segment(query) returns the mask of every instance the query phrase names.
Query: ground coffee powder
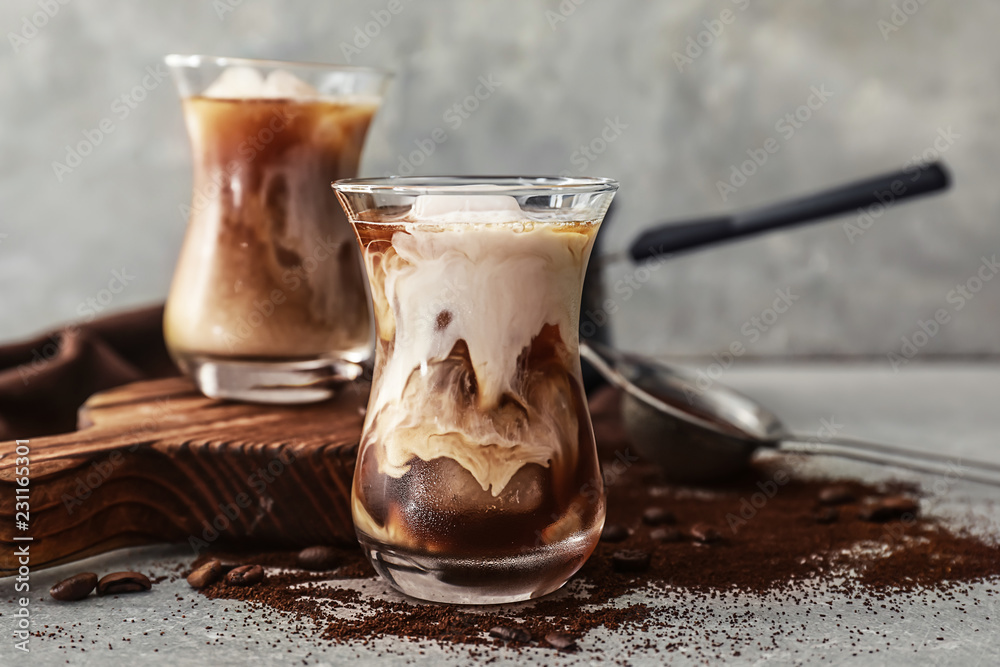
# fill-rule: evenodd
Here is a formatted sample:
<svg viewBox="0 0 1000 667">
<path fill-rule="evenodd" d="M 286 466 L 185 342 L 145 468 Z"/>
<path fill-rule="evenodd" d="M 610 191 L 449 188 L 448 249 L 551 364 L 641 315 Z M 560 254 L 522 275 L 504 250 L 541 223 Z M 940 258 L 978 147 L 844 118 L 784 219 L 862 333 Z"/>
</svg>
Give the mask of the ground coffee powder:
<svg viewBox="0 0 1000 667">
<path fill-rule="evenodd" d="M 567 638 L 565 650 L 577 650 L 571 639 L 580 639 L 580 650 L 587 650 L 585 634 L 599 626 L 625 635 L 652 630 L 668 640 L 667 650 L 690 649 L 683 640 L 696 630 L 700 620 L 681 607 L 651 609 L 647 604 L 614 602 L 637 588 L 668 593 L 680 590 L 713 597 L 735 591 L 757 597 L 784 591 L 795 602 L 839 592 L 868 607 L 880 604 L 902 614 L 901 596 L 913 591 L 939 590 L 945 596 L 972 583 L 1000 578 L 1000 546 L 948 526 L 932 516 L 920 515 L 918 488 L 890 482 L 874 485 L 852 480 L 811 479 L 795 473 L 794 459 L 784 458 L 757 465 L 740 478 L 714 487 L 679 487 L 664 483 L 654 465 L 636 461 L 615 475 L 608 488 L 608 522 L 615 540 L 602 541 L 567 590 L 531 603 L 491 608 L 462 608 L 367 594 L 365 586 L 381 590 L 359 549 L 340 547 L 335 571 L 319 573 L 301 569 L 295 552 L 217 553 L 203 555 L 191 568 L 216 557 L 225 562 L 256 563 L 270 568 L 264 583 L 239 588 L 219 581 L 199 591 L 208 597 L 241 600 L 298 616 L 295 633 L 314 639 L 365 644 L 380 637 L 412 638 L 461 647 L 500 644 L 555 648 L 543 638 L 557 632 Z M 615 553 L 640 551 L 649 555 L 649 565 L 641 568 L 616 567 Z M 652 525 L 647 517 L 668 515 L 673 519 L 671 539 L 663 539 L 663 526 Z M 606 436 L 602 453 L 610 466 L 623 444 Z M 738 635 L 741 620 L 733 613 L 733 634 Z M 498 627 L 511 629 L 504 633 L 489 633 Z M 871 511 L 882 504 L 889 510 Z"/>
</svg>

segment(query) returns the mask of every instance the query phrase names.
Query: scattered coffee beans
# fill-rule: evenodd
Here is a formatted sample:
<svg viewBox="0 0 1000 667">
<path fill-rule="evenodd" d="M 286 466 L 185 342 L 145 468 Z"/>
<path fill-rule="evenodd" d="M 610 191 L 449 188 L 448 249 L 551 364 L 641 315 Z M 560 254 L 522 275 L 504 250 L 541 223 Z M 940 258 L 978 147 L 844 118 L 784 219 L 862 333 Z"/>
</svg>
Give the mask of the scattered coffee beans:
<svg viewBox="0 0 1000 667">
<path fill-rule="evenodd" d="M 666 527 L 664 528 L 657 528 L 650 531 L 649 535 L 652 540 L 656 542 L 677 542 L 682 539 L 682 535 L 680 531 L 672 527 Z"/>
<path fill-rule="evenodd" d="M 642 517 L 643 522 L 652 526 L 656 526 L 675 523 L 676 519 L 673 513 L 660 507 L 649 507 L 643 512 Z"/>
<path fill-rule="evenodd" d="M 786 599 L 795 604 L 826 604 L 833 590 L 866 603 L 896 605 L 922 616 L 927 612 L 923 591 L 948 596 L 972 583 L 1000 577 L 1000 547 L 977 536 L 952 531 L 946 523 L 920 517 L 892 528 L 905 536 L 886 557 L 871 559 L 867 545 L 885 539 L 885 526 L 856 518 L 862 503 L 840 507 L 838 523 L 828 527 L 810 520 L 822 489 L 837 482 L 792 477 L 753 517 L 741 515 L 741 498 L 749 498 L 787 464 L 759 462 L 744 476 L 734 478 L 718 492 L 701 493 L 656 482 L 650 466 L 638 461 L 608 491 L 608 523 L 633 529 L 622 543 L 600 542 L 577 576 L 588 595 L 549 595 L 517 608 L 515 620 L 508 607 L 484 607 L 470 615 L 453 606 L 422 604 L 398 598 L 368 595 L 363 586 L 376 575 L 360 549 L 342 549 L 337 571 L 319 576 L 297 567 L 297 552 L 255 552 L 238 557 L 241 562 L 275 568 L 257 587 L 209 586 L 198 592 L 210 598 L 247 601 L 309 623 L 295 623 L 292 637 L 340 644 L 367 643 L 385 638 L 436 642 L 467 660 L 502 662 L 506 659 L 490 629 L 499 626 L 517 628 L 535 638 L 529 643 L 509 641 L 513 652 L 531 646 L 555 653 L 557 649 L 544 638 L 553 632 L 576 636 L 580 650 L 607 651 L 603 636 L 610 633 L 623 639 L 613 658 L 627 663 L 636 650 L 648 661 L 650 645 L 633 643 L 640 628 L 671 639 L 665 651 L 694 662 L 714 664 L 725 659 L 714 639 L 707 637 L 698 612 L 678 604 L 655 608 L 626 596 L 638 589 L 664 590 L 666 600 L 687 593 L 713 595 L 721 591 L 739 591 L 731 604 L 718 597 L 721 609 L 733 614 L 733 627 L 740 635 L 734 655 L 762 638 L 743 631 L 760 627 L 743 625 L 744 600 Z M 683 523 L 680 542 L 668 544 L 651 539 L 658 527 L 638 527 L 644 508 L 661 504 L 671 509 Z M 630 548 L 651 554 L 649 568 L 642 572 L 612 575 L 613 554 Z M 902 485 L 873 486 L 844 480 L 860 499 L 895 495 L 912 496 L 916 492 Z M 702 546 L 689 539 L 688 526 L 701 522 L 723 533 L 723 546 Z M 772 630 L 778 636 L 800 632 L 796 613 L 808 613 L 789 607 L 786 615 L 776 616 Z M 863 633 L 871 630 L 868 616 L 845 617 L 836 621 Z M 895 651 L 913 650 L 908 637 L 884 639 Z M 591 643 L 588 633 L 601 627 L 605 632 Z M 342 607 L 356 608 L 364 613 L 342 614 Z M 260 620 L 258 627 L 272 632 L 275 626 Z M 218 553 L 213 556 L 224 561 L 230 554 Z M 841 650 L 849 652 L 854 648 L 847 642 Z M 851 574 L 840 578 L 844 565 Z M 985 602 L 996 602 L 995 592 Z"/>
<path fill-rule="evenodd" d="M 245 564 L 229 558 L 222 558 L 218 561 L 220 564 L 223 575 L 227 573 L 239 566 Z"/>
<path fill-rule="evenodd" d="M 557 649 L 565 651 L 574 651 L 577 647 L 576 640 L 572 635 L 562 632 L 554 632 L 546 635 L 545 640 L 549 645 Z"/>
<path fill-rule="evenodd" d="M 101 596 L 146 591 L 150 590 L 152 585 L 149 579 L 141 573 L 125 571 L 108 574 L 101 578 L 97 584 L 97 591 L 99 596 Z"/>
<path fill-rule="evenodd" d="M 606 524 L 603 529 L 600 539 L 600 541 L 614 543 L 623 541 L 629 537 L 629 532 L 624 526 L 617 524 Z"/>
<path fill-rule="evenodd" d="M 651 556 L 649 552 L 631 549 L 618 551 L 612 554 L 612 566 L 615 571 L 621 573 L 637 573 L 645 571 L 649 567 L 651 560 Z"/>
<path fill-rule="evenodd" d="M 720 541 L 722 537 L 721 533 L 714 527 L 706 523 L 695 523 L 690 529 L 690 536 L 696 541 L 702 543 L 712 543 Z"/>
<path fill-rule="evenodd" d="M 331 570 L 337 567 L 340 559 L 338 550 L 328 546 L 313 546 L 300 551 L 297 557 L 297 564 L 303 569 L 313 571 L 324 571 Z"/>
<path fill-rule="evenodd" d="M 227 574 L 225 579 L 227 584 L 238 586 L 250 586 L 261 582 L 264 577 L 264 569 L 259 565 L 243 565 L 233 569 Z"/>
<path fill-rule="evenodd" d="M 531 641 L 531 635 L 526 631 L 520 628 L 515 628 L 507 626 L 496 626 L 490 629 L 489 634 L 494 637 L 508 641 L 514 641 L 522 643 L 527 643 Z"/>
<path fill-rule="evenodd" d="M 88 596 L 98 584 L 98 578 L 96 574 L 91 572 L 84 572 L 72 576 L 57 583 L 50 588 L 50 595 L 53 599 L 61 601 L 75 601 L 80 600 Z"/>
<path fill-rule="evenodd" d="M 911 498 L 904 496 L 889 496 L 870 501 L 859 511 L 859 517 L 869 522 L 884 522 L 903 518 L 907 515 L 915 518 L 919 511 L 919 504 Z"/>
<path fill-rule="evenodd" d="M 818 499 L 821 504 L 828 505 L 838 505 L 850 503 L 855 501 L 857 497 L 853 489 L 846 485 L 842 485 L 838 484 L 825 487 L 819 492 Z"/>
<path fill-rule="evenodd" d="M 217 560 L 210 560 L 193 571 L 186 579 L 190 586 L 196 589 L 202 588 L 218 581 L 224 574 L 222 563 Z"/>
</svg>

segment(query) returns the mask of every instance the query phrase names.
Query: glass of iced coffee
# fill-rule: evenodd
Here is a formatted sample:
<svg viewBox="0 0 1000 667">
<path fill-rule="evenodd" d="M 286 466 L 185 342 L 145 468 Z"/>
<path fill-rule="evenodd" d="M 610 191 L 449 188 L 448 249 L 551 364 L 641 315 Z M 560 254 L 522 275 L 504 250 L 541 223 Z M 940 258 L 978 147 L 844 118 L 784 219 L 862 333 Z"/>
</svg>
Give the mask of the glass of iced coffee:
<svg viewBox="0 0 1000 667">
<path fill-rule="evenodd" d="M 355 176 L 368 128 L 390 76 L 381 70 L 215 57 L 171 55 L 165 58 L 180 92 L 194 159 L 194 189 L 190 205 L 179 205 L 188 226 L 166 307 L 164 329 L 168 350 L 207 396 L 261 402 L 290 403 L 316 401 L 329 397 L 341 380 L 355 378 L 371 350 L 372 328 L 367 287 L 353 233 L 328 183 L 333 179 Z"/>
<path fill-rule="evenodd" d="M 403 593 L 425 600 L 467 604 L 488 604 L 526 600 L 557 590 L 581 566 L 596 545 L 605 517 L 604 493 L 581 375 L 577 335 L 583 277 L 598 228 L 618 186 L 613 180 L 585 178 L 448 178 L 345 179 L 333 185 L 357 234 L 372 293 L 376 329 L 375 370 L 353 484 L 352 509 L 357 535 L 375 568 Z"/>
</svg>

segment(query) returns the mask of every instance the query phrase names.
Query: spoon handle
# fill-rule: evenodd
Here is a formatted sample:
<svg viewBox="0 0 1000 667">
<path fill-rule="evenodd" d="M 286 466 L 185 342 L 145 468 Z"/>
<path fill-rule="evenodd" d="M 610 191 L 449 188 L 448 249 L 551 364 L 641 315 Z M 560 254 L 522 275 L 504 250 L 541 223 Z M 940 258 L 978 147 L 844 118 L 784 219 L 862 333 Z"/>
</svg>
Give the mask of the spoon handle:
<svg viewBox="0 0 1000 667">
<path fill-rule="evenodd" d="M 633 242 L 628 255 L 635 261 L 695 248 L 772 230 L 819 220 L 873 206 L 887 207 L 905 199 L 946 189 L 950 183 L 949 174 L 941 163 L 935 162 L 881 175 L 787 201 L 732 215 L 664 225 L 644 232 Z"/>
<path fill-rule="evenodd" d="M 928 473 L 950 479 L 971 481 L 992 486 L 1000 486 L 1000 465 L 986 462 L 966 459 L 959 456 L 947 456 L 845 437 L 837 437 L 821 441 L 812 436 L 801 434 L 793 434 L 782 440 L 778 446 L 779 450 L 792 453 L 833 456 Z"/>
</svg>

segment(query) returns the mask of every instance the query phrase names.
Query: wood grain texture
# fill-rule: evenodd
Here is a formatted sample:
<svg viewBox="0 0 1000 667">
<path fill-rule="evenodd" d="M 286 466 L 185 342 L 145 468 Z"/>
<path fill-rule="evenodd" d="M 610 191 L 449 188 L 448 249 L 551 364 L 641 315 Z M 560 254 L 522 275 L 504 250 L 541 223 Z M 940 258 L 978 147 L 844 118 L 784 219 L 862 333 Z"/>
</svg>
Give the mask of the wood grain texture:
<svg viewBox="0 0 1000 667">
<path fill-rule="evenodd" d="M 350 509 L 350 488 L 369 386 L 358 382 L 330 401 L 304 406 L 263 406 L 216 401 L 202 396 L 187 379 L 176 378 L 131 384 L 94 395 L 80 408 L 78 432 L 30 440 L 30 514 L 28 531 L 17 530 L 15 522 L 16 442 L 0 442 L 0 577 L 17 570 L 15 535 L 34 537 L 30 545 L 32 570 L 127 546 L 163 542 L 189 543 L 193 550 L 222 544 L 291 547 L 354 541 Z"/>
</svg>

